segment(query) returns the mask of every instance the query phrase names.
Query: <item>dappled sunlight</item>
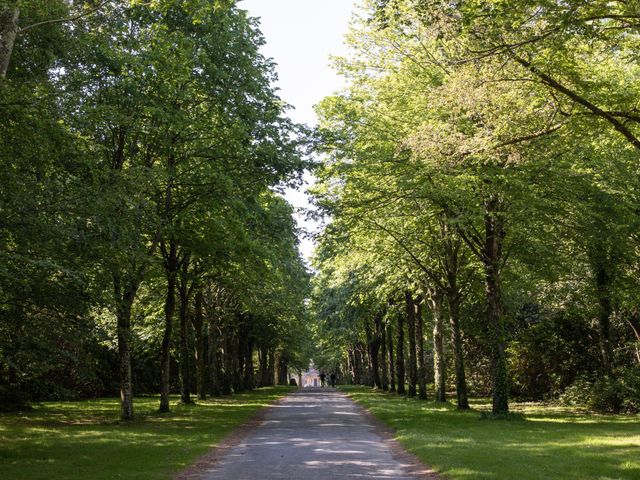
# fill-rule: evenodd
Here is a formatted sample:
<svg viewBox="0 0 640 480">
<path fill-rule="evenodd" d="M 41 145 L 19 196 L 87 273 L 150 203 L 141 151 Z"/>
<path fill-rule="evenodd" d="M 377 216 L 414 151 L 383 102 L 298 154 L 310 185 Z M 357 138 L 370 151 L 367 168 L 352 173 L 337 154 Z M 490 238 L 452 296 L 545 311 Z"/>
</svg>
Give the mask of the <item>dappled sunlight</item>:
<svg viewBox="0 0 640 480">
<path fill-rule="evenodd" d="M 397 459 L 381 435 L 356 406 L 342 395 L 332 391 L 317 390 L 313 393 L 299 391 L 288 397 L 268 412 L 266 419 L 237 446 L 232 448 L 208 474 L 208 480 L 218 480 L 254 478 L 353 478 L 405 480 L 409 478 L 410 466 Z"/>
<path fill-rule="evenodd" d="M 136 420 L 128 424 L 119 422 L 119 399 L 107 399 L 73 402 L 46 402 L 35 406 L 33 410 L 18 414 L 4 414 L 0 416 L 0 449 L 3 453 L 3 478 L 21 478 L 26 465 L 32 478 L 67 478 L 70 465 L 74 470 L 74 477 L 84 477 L 99 480 L 110 480 L 118 477 L 125 471 L 145 470 L 145 478 L 157 478 L 166 476 L 167 472 L 184 467 L 186 463 L 215 445 L 222 437 L 247 419 L 262 406 L 269 404 L 291 389 L 284 387 L 275 387 L 230 397 L 214 398 L 191 405 L 179 404 L 177 395 L 172 397 L 170 414 L 157 414 L 159 398 L 155 396 L 135 398 Z M 175 455 L 176 449 L 180 449 L 181 455 Z M 97 461 L 102 466 L 96 470 Z M 187 462 L 183 453 L 187 453 Z"/>
<path fill-rule="evenodd" d="M 640 478 L 640 462 L 637 458 L 640 450 L 640 424 L 638 416 L 591 415 L 576 409 L 530 403 L 512 404 L 512 411 L 518 415 L 506 420 L 481 419 L 480 412 L 490 408 L 489 400 L 473 400 L 471 411 L 458 412 L 452 404 L 445 405 L 372 392 L 366 388 L 348 387 L 344 390 L 355 399 L 361 402 L 382 420 L 396 429 L 399 441 L 428 464 L 452 478 L 461 479 L 488 478 L 560 478 L 573 480 L 611 478 Z"/>
</svg>

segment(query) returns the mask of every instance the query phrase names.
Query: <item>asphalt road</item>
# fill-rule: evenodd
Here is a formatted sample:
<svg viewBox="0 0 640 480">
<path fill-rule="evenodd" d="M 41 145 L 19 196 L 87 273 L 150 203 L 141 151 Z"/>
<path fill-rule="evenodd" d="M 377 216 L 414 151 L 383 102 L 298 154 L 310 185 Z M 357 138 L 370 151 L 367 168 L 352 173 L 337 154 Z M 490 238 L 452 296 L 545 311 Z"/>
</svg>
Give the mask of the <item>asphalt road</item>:
<svg viewBox="0 0 640 480">
<path fill-rule="evenodd" d="M 412 467 L 390 444 L 389 440 L 347 396 L 333 389 L 305 388 L 290 395 L 269 409 L 260 425 L 253 430 L 238 444 L 229 449 L 214 466 L 209 468 L 201 477 L 210 480 L 273 480 L 290 479 L 294 480 L 377 479 L 409 480 L 417 478 L 410 473 Z"/>
</svg>

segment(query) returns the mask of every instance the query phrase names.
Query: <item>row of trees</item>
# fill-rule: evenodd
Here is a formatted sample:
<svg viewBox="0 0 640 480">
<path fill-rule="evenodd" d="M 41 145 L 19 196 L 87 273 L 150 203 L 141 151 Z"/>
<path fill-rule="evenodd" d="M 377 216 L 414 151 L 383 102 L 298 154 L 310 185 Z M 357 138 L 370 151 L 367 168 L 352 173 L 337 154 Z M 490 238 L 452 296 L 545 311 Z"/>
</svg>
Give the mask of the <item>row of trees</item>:
<svg viewBox="0 0 640 480">
<path fill-rule="evenodd" d="M 284 116 L 285 106 L 273 89 L 274 66 L 257 51 L 264 41 L 254 20 L 230 2 L 203 0 L 122 1 L 4 0 L 0 4 L 0 218 L 0 395 L 5 405 L 54 396 L 109 394 L 119 385 L 123 419 L 132 419 L 135 391 L 161 391 L 160 411 L 169 411 L 169 393 L 179 386 L 183 402 L 190 402 L 194 385 L 199 397 L 272 384 L 277 376 L 285 384 L 289 367 L 303 362 L 304 302 L 309 278 L 297 248 L 297 231 L 290 208 L 278 190 L 297 181 L 305 165 L 302 156 L 303 131 Z"/>
<path fill-rule="evenodd" d="M 585 397 L 601 391 L 603 409 L 639 408 L 638 368 L 640 363 L 638 206 L 639 118 L 637 114 L 639 64 L 635 53 L 640 35 L 640 4 L 634 1 L 532 1 L 452 2 L 436 0 L 367 1 L 349 36 L 352 56 L 336 60 L 337 69 L 351 82 L 345 92 L 325 99 L 318 109 L 323 120 L 320 146 L 329 158 L 319 173 L 315 202 L 331 219 L 319 243 L 314 300 L 319 330 L 334 348 L 324 361 L 347 365 L 353 380 L 404 391 L 407 369 L 410 394 L 426 395 L 424 381 L 433 380 L 437 400 L 443 400 L 447 387 L 456 386 L 458 408 L 468 408 L 467 389 L 492 393 L 494 415 L 508 412 L 509 393 L 536 399 L 559 395 L 573 385 L 586 385 Z M 452 385 L 447 384 L 447 367 L 454 372 Z M 423 350 L 425 334 L 430 340 Z"/>
</svg>

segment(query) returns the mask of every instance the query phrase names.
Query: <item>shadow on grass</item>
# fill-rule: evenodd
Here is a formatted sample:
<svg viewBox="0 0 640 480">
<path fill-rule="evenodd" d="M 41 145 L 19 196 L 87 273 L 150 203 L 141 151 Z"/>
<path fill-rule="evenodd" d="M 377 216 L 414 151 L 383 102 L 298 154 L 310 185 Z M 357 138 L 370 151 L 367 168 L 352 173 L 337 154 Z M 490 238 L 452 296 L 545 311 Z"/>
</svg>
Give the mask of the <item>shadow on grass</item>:
<svg viewBox="0 0 640 480">
<path fill-rule="evenodd" d="M 172 473 L 187 466 L 194 459 L 212 447 L 234 428 L 246 421 L 260 408 L 271 403 L 291 389 L 287 387 L 273 387 L 228 397 L 212 399 L 192 405 L 181 405 L 176 397 L 172 398 L 172 411 L 166 415 L 157 413 L 159 399 L 155 397 L 136 398 L 135 403 L 136 420 L 129 423 L 119 422 L 119 399 L 104 399 L 75 402 L 47 402 L 20 414 L 0 414 L 0 470 L 2 478 L 13 479 L 114 479 L 152 479 L 169 478 Z"/>
<path fill-rule="evenodd" d="M 514 421 L 494 421 L 482 420 L 482 413 L 490 411 L 489 402 L 474 402 L 472 411 L 459 411 L 450 403 L 425 402 L 402 398 L 390 394 L 374 393 L 365 388 L 346 388 L 346 392 L 369 409 L 382 420 L 396 429 L 398 438 L 408 449 L 447 477 L 455 479 L 485 478 L 498 479 L 547 479 L 551 478 L 574 479 L 640 479 L 640 417 L 591 415 L 581 412 L 534 404 L 513 405 Z"/>
</svg>

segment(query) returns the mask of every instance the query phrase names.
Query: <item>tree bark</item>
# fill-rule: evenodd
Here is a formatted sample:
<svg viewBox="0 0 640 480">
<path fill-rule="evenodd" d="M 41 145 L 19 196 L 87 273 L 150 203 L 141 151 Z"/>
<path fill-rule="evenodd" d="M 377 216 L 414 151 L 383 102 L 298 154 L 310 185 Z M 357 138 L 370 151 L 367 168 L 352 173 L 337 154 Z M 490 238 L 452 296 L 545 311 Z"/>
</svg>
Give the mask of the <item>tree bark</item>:
<svg viewBox="0 0 640 480">
<path fill-rule="evenodd" d="M 396 392 L 396 387 L 394 367 L 394 360 L 393 337 L 391 325 L 392 324 L 388 324 L 386 330 L 386 336 L 385 340 L 387 343 L 387 349 L 389 372 L 389 392 Z"/>
<path fill-rule="evenodd" d="M 208 373 L 209 385 L 209 393 L 213 396 L 218 396 L 222 394 L 221 386 L 224 382 L 222 381 L 223 375 L 223 358 L 221 358 L 220 346 L 221 332 L 219 327 L 215 321 L 216 317 L 209 312 L 208 331 L 207 343 L 208 347 L 208 359 L 209 369 Z"/>
<path fill-rule="evenodd" d="M 133 388 L 131 358 L 131 348 L 130 346 L 132 337 L 131 324 L 131 312 L 133 303 L 139 286 L 139 282 L 130 281 L 124 286 L 122 286 L 120 276 L 114 272 L 113 277 L 114 293 L 116 304 L 117 330 L 121 407 L 120 416 L 121 420 L 128 421 L 132 420 L 134 415 L 133 398 Z"/>
<path fill-rule="evenodd" d="M 233 356 L 234 364 L 233 374 L 234 380 L 233 378 L 234 393 L 245 391 L 244 382 L 244 365 L 246 357 L 245 353 L 246 345 L 246 341 L 243 334 L 242 328 L 241 326 L 234 339 L 235 355 Z"/>
<path fill-rule="evenodd" d="M 177 276 L 179 267 L 177 246 L 174 241 L 170 241 L 169 248 L 166 252 L 165 265 L 165 270 L 167 281 L 167 286 L 164 310 L 165 316 L 165 325 L 162 343 L 161 365 L 160 412 L 168 412 L 170 409 L 170 356 L 171 340 L 175 308 L 175 296 Z"/>
<path fill-rule="evenodd" d="M 17 23 L 19 18 L 20 12 L 17 2 L 14 1 L 4 6 L 0 7 L 0 78 L 6 78 L 12 55 L 18 28 Z"/>
<path fill-rule="evenodd" d="M 405 294 L 407 318 L 407 323 L 409 342 L 408 363 L 408 390 L 407 394 L 411 397 L 416 396 L 417 373 L 416 350 L 415 307 L 415 303 L 411 293 L 407 290 Z"/>
<path fill-rule="evenodd" d="M 195 297 L 194 314 L 192 318 L 192 324 L 195 332 L 196 342 L 196 392 L 199 400 L 206 400 L 206 382 L 207 366 L 205 348 L 204 320 L 203 309 L 203 293 L 202 288 L 198 288 Z"/>
<path fill-rule="evenodd" d="M 456 377 L 456 386 L 457 408 L 461 410 L 465 410 L 469 409 L 468 397 L 462 338 L 459 317 L 459 299 L 457 293 L 448 299 L 449 314 L 450 320 L 452 339 L 452 345 L 454 353 L 454 365 Z"/>
<path fill-rule="evenodd" d="M 253 357 L 253 339 L 250 326 L 251 316 L 249 315 L 244 317 L 244 321 L 242 325 L 242 335 L 239 336 L 240 343 L 242 344 L 242 350 L 243 359 L 239 358 L 243 365 L 242 376 L 242 386 L 243 390 L 253 390 L 254 386 L 253 379 L 254 372 Z"/>
<path fill-rule="evenodd" d="M 278 369 L 277 373 L 278 385 L 283 386 L 289 385 L 288 365 L 287 356 L 285 352 L 281 352 L 278 358 Z"/>
<path fill-rule="evenodd" d="M 269 385 L 269 370 L 267 348 L 265 347 L 260 347 L 258 350 L 259 360 L 260 382 L 260 386 L 264 387 Z"/>
<path fill-rule="evenodd" d="M 406 394 L 405 383 L 405 375 L 404 352 L 404 322 L 405 316 L 400 312 L 397 318 L 396 347 L 397 345 L 396 353 L 396 380 L 397 386 L 396 390 L 398 394 Z"/>
<path fill-rule="evenodd" d="M 423 316 L 422 305 L 419 301 L 416 305 L 416 351 L 418 362 L 418 399 L 427 400 L 426 377 L 426 362 L 424 348 L 424 331 L 423 327 L 424 321 Z"/>
<path fill-rule="evenodd" d="M 363 385 L 365 384 L 363 372 L 362 348 L 361 344 L 357 344 L 354 350 L 354 383 L 357 385 Z"/>
<path fill-rule="evenodd" d="M 383 390 L 387 391 L 389 387 L 389 383 L 387 365 L 387 358 L 386 331 L 382 316 L 381 314 L 376 317 L 377 335 L 379 341 L 380 349 L 380 359 L 379 361 L 381 373 L 381 382 Z"/>
<path fill-rule="evenodd" d="M 181 402 L 185 404 L 192 404 L 190 390 L 191 379 L 190 362 L 189 338 L 188 325 L 189 325 L 188 312 L 190 293 L 188 276 L 189 262 L 188 254 L 183 260 L 180 270 L 179 295 L 180 300 L 179 309 L 180 341 L 180 356 L 179 373 L 181 385 Z"/>
<path fill-rule="evenodd" d="M 371 332 L 368 319 L 366 322 L 366 330 L 368 331 L 369 345 L 369 356 L 371 368 L 371 382 L 373 387 L 378 389 L 382 388 L 379 364 L 379 337 L 378 332 Z"/>
<path fill-rule="evenodd" d="M 234 358 L 235 356 L 233 352 L 234 342 L 234 338 L 233 329 L 228 320 L 227 319 L 224 329 L 224 335 L 223 340 L 224 342 L 222 360 L 223 360 L 222 391 L 223 395 L 229 395 L 233 392 L 234 380 Z"/>
<path fill-rule="evenodd" d="M 595 270 L 595 280 L 598 298 L 599 308 L 598 316 L 599 342 L 603 372 L 606 375 L 610 374 L 612 369 L 611 326 L 610 328 L 612 310 L 611 293 L 611 278 L 605 265 L 600 261 L 597 265 Z"/>
<path fill-rule="evenodd" d="M 445 291 L 451 329 L 451 337 L 452 347 L 454 354 L 454 364 L 456 380 L 456 391 L 457 409 L 462 410 L 469 409 L 464 358 L 459 312 L 462 296 L 458 287 L 458 277 L 460 257 L 460 240 L 449 237 L 445 239 L 446 255 L 446 275 L 447 285 Z"/>
<path fill-rule="evenodd" d="M 485 293 L 487 305 L 487 315 L 489 330 L 491 350 L 491 360 L 493 387 L 492 399 L 493 403 L 492 408 L 493 414 L 501 414 L 508 413 L 508 370 L 506 358 L 506 344 L 504 320 L 502 315 L 500 273 L 500 266 L 502 259 L 502 246 L 505 234 L 500 213 L 501 203 L 497 195 L 491 195 L 485 201 L 485 213 L 484 217 L 485 229 L 485 240 L 483 256 L 483 262 L 485 277 Z"/>
<path fill-rule="evenodd" d="M 632 330 L 635 336 L 636 341 L 635 344 L 635 349 L 636 359 L 640 364 L 640 316 L 637 309 L 632 312 L 628 314 L 626 318 L 627 322 Z"/>
<path fill-rule="evenodd" d="M 348 367 L 349 377 L 349 383 L 353 384 L 357 384 L 356 379 L 356 374 L 355 355 L 354 348 L 352 347 L 347 350 Z"/>
<path fill-rule="evenodd" d="M 267 386 L 273 386 L 275 377 L 276 367 L 276 360 L 275 349 L 272 347 L 268 349 L 268 377 Z"/>
<path fill-rule="evenodd" d="M 443 297 L 441 292 L 436 288 L 430 289 L 430 300 L 434 321 L 433 334 L 434 360 L 435 388 L 436 401 L 442 402 L 446 402 L 446 365 L 444 351 L 443 313 L 442 306 Z"/>
</svg>

